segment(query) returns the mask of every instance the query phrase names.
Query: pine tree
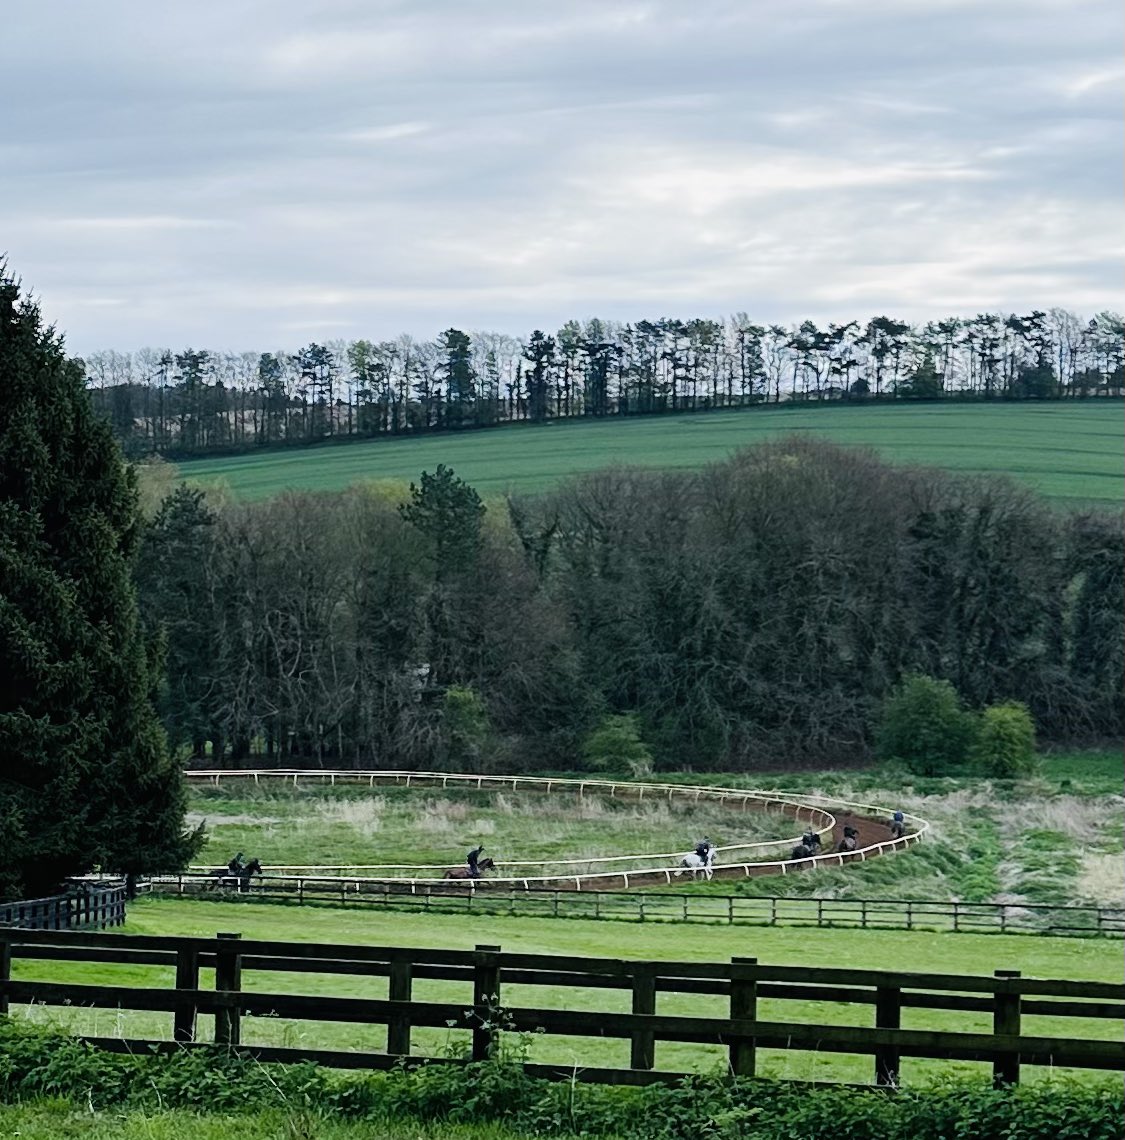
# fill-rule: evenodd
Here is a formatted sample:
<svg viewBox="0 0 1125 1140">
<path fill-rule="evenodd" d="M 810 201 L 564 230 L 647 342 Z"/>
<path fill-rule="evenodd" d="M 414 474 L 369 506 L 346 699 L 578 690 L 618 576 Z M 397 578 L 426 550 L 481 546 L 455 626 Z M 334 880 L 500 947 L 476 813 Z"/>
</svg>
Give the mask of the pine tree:
<svg viewBox="0 0 1125 1140">
<path fill-rule="evenodd" d="M 173 766 L 153 704 L 155 664 L 140 627 L 130 566 L 137 535 L 137 491 L 108 424 L 93 412 L 84 384 L 83 363 L 65 358 L 60 336 L 42 325 L 38 307 L 0 267 L 0 673 L 6 680 L 0 692 L 0 889 L 8 897 L 49 892 L 65 877 L 100 867 L 127 874 L 178 869 L 199 846 L 201 836 L 184 834 L 185 791 L 181 773 Z"/>
</svg>

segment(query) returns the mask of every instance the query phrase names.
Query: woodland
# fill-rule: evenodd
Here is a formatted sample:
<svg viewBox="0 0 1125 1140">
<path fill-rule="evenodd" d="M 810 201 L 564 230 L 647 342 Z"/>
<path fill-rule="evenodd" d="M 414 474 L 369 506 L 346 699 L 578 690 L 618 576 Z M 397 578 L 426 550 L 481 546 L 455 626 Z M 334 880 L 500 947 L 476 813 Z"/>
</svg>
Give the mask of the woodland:
<svg viewBox="0 0 1125 1140">
<path fill-rule="evenodd" d="M 1117 519 L 1106 512 L 1057 512 L 1033 492 L 1006 480 L 887 465 L 870 452 L 794 437 L 764 443 L 698 472 L 610 469 L 574 478 L 548 493 L 486 502 L 451 470 L 440 466 L 408 490 L 380 485 L 243 502 L 182 485 L 169 494 L 144 529 L 135 570 L 143 619 L 161 645 L 166 670 L 159 704 L 175 753 L 194 764 L 413 767 L 534 771 L 572 769 L 583 763 L 582 741 L 609 717 L 632 717 L 658 768 L 736 771 L 860 762 L 869 757 L 880 708 L 898 680 L 912 671 L 949 681 L 970 710 L 1009 700 L 1028 705 L 1043 743 L 1089 741 L 1120 735 L 1123 709 L 1121 624 L 1125 569 Z"/>
</svg>

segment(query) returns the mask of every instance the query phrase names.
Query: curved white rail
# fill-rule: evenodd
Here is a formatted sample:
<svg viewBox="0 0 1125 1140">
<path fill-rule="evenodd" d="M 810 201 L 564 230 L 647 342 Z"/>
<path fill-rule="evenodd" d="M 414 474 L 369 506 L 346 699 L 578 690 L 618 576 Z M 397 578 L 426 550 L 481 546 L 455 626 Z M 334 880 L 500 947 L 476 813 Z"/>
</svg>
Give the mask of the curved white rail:
<svg viewBox="0 0 1125 1140">
<path fill-rule="evenodd" d="M 477 790 L 534 789 L 543 791 L 576 790 L 581 797 L 589 791 L 617 796 L 699 800 L 736 801 L 744 809 L 779 809 L 799 820 L 803 812 L 820 836 L 832 833 L 838 820 L 823 804 L 850 813 L 876 812 L 887 818 L 891 810 L 882 806 L 841 800 L 813 793 L 725 788 L 703 785 L 536 776 L 497 776 L 416 771 L 269 769 L 211 770 L 188 771 L 189 782 L 221 786 L 223 781 L 284 781 L 298 787 L 302 780 L 309 784 L 424 787 L 470 786 Z M 324 882 L 361 892 L 361 884 L 385 884 L 416 891 L 418 886 L 432 887 L 434 878 L 414 878 L 418 871 L 443 871 L 450 863 L 432 865 L 398 864 L 270 867 L 269 879 L 276 881 Z M 601 890 L 666 882 L 687 873 L 678 867 L 646 866 L 637 869 L 544 875 L 506 875 L 453 883 L 473 890 L 490 884 L 530 890 L 551 888 Z M 852 852 L 828 852 L 798 860 L 724 862 L 713 869 L 722 876 L 789 873 L 795 868 L 837 866 L 905 848 L 920 841 L 930 825 L 919 816 L 905 814 L 910 830 L 902 837 L 867 845 Z M 505 861 L 504 868 L 558 868 L 629 861 L 644 862 L 682 858 L 683 851 L 569 859 Z M 784 839 L 719 847 L 720 852 L 764 851 L 797 844 L 799 836 Z M 324 877 L 310 872 L 381 871 L 377 875 Z M 154 881 L 177 881 L 176 876 Z M 406 876 L 385 872 L 412 872 Z"/>
</svg>

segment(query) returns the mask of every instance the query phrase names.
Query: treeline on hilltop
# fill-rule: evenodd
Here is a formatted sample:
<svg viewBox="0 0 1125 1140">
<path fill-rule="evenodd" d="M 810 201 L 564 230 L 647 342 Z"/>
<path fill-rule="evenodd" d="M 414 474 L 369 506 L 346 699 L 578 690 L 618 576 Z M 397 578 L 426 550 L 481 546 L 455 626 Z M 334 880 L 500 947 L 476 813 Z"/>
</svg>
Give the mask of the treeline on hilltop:
<svg viewBox="0 0 1125 1140">
<path fill-rule="evenodd" d="M 1012 482 L 887 466 L 870 453 L 792 438 L 760 445 L 701 472 L 610 470 L 576 478 L 543 496 L 486 504 L 451 472 L 441 467 L 409 492 L 358 487 L 339 493 L 288 493 L 263 502 L 214 501 L 183 485 L 167 497 L 145 531 L 136 572 L 145 621 L 163 637 L 167 679 L 160 701 L 168 731 L 180 754 L 210 763 L 547 770 L 579 766 L 590 734 L 628 713 L 661 768 L 741 769 L 857 760 L 867 755 L 883 701 L 903 676 L 915 672 L 949 680 L 970 710 L 1009 700 L 1026 702 L 1047 742 L 1119 735 L 1125 710 L 1121 627 L 1125 564 L 1117 520 L 1105 514 L 1062 514 Z"/>
<path fill-rule="evenodd" d="M 538 330 L 525 340 L 495 333 L 447 330 L 434 341 L 398 340 L 313 343 L 295 352 L 235 353 L 147 348 L 133 353 L 97 352 L 83 362 L 96 407 L 109 419 L 127 455 L 188 456 L 258 447 L 485 427 L 504 423 L 678 412 L 790 401 L 930 400 L 939 398 L 1034 399 L 1120 395 L 1125 388 L 1122 316 L 1106 311 L 1087 321 L 1059 308 L 1024 316 L 989 314 L 912 325 L 884 316 L 821 328 L 809 320 L 790 327 L 756 324 L 744 313 L 726 320 L 570 321 L 552 336 Z"/>
</svg>

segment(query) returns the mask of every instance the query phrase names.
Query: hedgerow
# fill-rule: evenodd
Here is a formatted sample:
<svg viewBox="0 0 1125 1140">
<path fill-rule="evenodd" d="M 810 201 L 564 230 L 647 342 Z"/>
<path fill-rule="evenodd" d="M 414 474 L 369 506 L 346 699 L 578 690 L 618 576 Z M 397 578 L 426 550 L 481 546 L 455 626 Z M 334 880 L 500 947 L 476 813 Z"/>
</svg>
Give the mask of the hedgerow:
<svg viewBox="0 0 1125 1140">
<path fill-rule="evenodd" d="M 534 1079 L 514 1060 L 453 1064 L 440 1062 L 376 1073 L 340 1074 L 312 1064 L 268 1065 L 218 1047 L 199 1047 L 167 1054 L 111 1055 L 61 1033 L 0 1018 L 0 1102 L 35 1102 L 49 1097 L 95 1109 L 158 1111 L 181 1108 L 207 1112 L 259 1112 L 270 1108 L 328 1120 L 504 1123 L 515 1135 L 568 1137 L 576 1135 L 621 1140 L 801 1140 L 820 1133 L 879 1140 L 1120 1140 L 1125 1101 L 1120 1081 L 1054 1079 L 996 1090 L 983 1080 L 959 1080 L 889 1092 L 844 1086 L 812 1086 L 762 1079 L 732 1079 L 721 1075 L 688 1077 L 672 1087 L 621 1088 Z"/>
</svg>

